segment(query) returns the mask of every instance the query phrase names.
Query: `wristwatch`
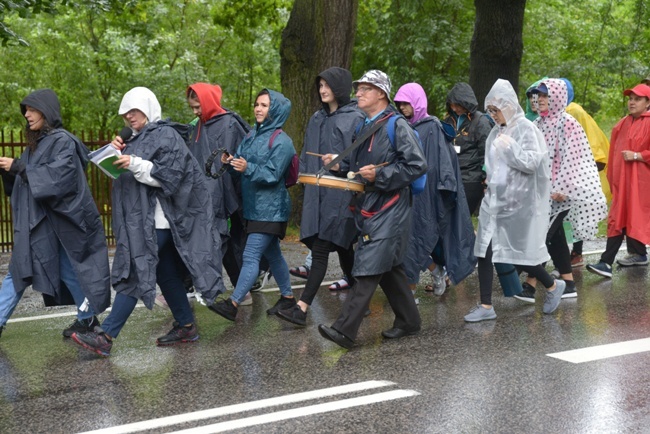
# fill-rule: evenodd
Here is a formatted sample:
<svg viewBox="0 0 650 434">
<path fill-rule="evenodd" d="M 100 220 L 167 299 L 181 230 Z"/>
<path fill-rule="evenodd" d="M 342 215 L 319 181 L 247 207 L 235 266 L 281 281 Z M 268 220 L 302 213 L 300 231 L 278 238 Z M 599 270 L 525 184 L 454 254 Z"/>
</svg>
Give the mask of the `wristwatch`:
<svg viewBox="0 0 650 434">
<path fill-rule="evenodd" d="M 636 160 L 637 160 L 637 154 L 635 151 L 634 154 L 633 159 Z"/>
</svg>

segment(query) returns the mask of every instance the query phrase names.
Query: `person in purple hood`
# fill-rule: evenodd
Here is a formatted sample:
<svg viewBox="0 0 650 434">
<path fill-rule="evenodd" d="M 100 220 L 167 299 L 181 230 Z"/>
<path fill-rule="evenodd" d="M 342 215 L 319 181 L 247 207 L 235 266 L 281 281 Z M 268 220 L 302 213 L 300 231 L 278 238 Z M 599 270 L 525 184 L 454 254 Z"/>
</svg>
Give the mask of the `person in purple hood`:
<svg viewBox="0 0 650 434">
<path fill-rule="evenodd" d="M 427 184 L 423 193 L 413 196 L 412 227 L 417 229 L 411 231 L 409 246 L 403 266 L 412 290 L 414 291 L 422 270 L 428 269 L 431 273 L 433 283 L 431 287 L 436 295 L 442 295 L 446 289 L 444 265 L 451 281 L 455 284 L 461 281 L 473 271 L 477 260 L 472 253 L 475 237 L 463 185 L 458 159 L 450 142 L 454 135 L 446 135 L 442 124 L 438 118 L 427 113 L 427 98 L 424 89 L 417 83 L 407 83 L 397 91 L 394 100 L 400 112 L 417 132 L 421 141 L 428 168 L 427 177 Z"/>
</svg>

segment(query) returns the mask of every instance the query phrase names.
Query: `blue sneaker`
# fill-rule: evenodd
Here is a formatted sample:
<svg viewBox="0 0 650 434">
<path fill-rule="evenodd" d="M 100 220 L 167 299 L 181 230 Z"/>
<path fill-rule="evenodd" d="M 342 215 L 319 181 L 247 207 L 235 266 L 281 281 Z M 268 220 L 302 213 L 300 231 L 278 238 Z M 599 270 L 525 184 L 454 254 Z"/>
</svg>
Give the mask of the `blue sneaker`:
<svg viewBox="0 0 650 434">
<path fill-rule="evenodd" d="M 470 311 L 463 319 L 467 322 L 478 322 L 486 320 L 493 320 L 497 318 L 497 316 L 492 305 L 488 310 L 480 304 L 475 305 Z"/>
<path fill-rule="evenodd" d="M 552 291 L 546 291 L 546 294 L 543 307 L 543 312 L 546 314 L 550 314 L 554 312 L 558 307 L 560 303 L 563 294 L 566 288 L 566 282 L 563 280 L 556 280 L 556 289 Z"/>
<path fill-rule="evenodd" d="M 600 263 L 594 264 L 589 264 L 586 266 L 587 270 L 593 273 L 604 277 L 611 278 L 612 276 L 612 267 L 608 264 L 602 261 L 598 262 Z"/>
<path fill-rule="evenodd" d="M 628 255 L 624 258 L 617 260 L 618 264 L 623 267 L 642 266 L 648 265 L 648 259 L 647 255 L 642 255 L 632 254 Z"/>
</svg>

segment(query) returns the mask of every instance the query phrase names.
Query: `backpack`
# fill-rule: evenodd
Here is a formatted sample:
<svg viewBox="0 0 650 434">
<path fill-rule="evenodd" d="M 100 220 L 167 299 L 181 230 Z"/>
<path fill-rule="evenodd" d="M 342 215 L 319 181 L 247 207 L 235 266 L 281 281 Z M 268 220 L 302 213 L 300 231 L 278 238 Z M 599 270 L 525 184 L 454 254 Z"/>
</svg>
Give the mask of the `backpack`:
<svg viewBox="0 0 650 434">
<path fill-rule="evenodd" d="M 393 115 L 388 119 L 386 127 L 388 138 L 394 150 L 395 148 L 395 124 L 397 119 L 400 115 Z M 419 194 L 423 192 L 426 186 L 427 180 L 427 174 L 425 173 L 411 183 L 411 192 L 415 195 Z M 423 146 L 420 139 L 419 134 L 413 127 L 412 129 L 416 136 L 419 145 L 421 150 L 423 150 Z"/>
<path fill-rule="evenodd" d="M 298 180 L 299 170 L 299 157 L 295 152 L 286 173 L 285 178 L 285 187 L 287 188 L 291 187 L 296 184 Z M 279 134 L 283 132 L 281 128 L 277 128 L 273 133 L 269 141 L 269 149 L 271 149 L 275 139 Z"/>
</svg>

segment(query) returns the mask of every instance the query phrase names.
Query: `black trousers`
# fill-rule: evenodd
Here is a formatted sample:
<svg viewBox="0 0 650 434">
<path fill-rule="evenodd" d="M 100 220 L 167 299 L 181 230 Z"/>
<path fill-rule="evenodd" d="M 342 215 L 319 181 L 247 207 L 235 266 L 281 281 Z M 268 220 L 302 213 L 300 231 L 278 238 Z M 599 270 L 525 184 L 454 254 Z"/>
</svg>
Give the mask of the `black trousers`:
<svg viewBox="0 0 650 434">
<path fill-rule="evenodd" d="M 568 247 L 563 225 L 564 219 L 570 210 L 566 210 L 558 214 L 552 222 L 547 233 L 546 243 L 549 255 L 550 255 L 555 267 L 562 274 L 567 274 L 572 273 L 570 249 Z"/>
<path fill-rule="evenodd" d="M 601 256 L 601 261 L 606 263 L 612 265 L 625 237 L 626 239 L 628 254 L 635 254 L 643 256 L 647 255 L 647 250 L 645 244 L 637 240 L 625 235 L 625 230 L 623 230 L 623 234 L 616 236 L 607 238 L 606 250 Z"/>
<path fill-rule="evenodd" d="M 382 274 L 369 276 L 357 276 L 355 285 L 351 290 L 339 317 L 331 327 L 350 339 L 355 340 L 360 326 L 371 299 L 378 285 L 382 288 L 395 315 L 393 327 L 409 331 L 418 331 L 421 326 L 421 319 L 412 293 L 408 285 L 408 281 L 402 266 L 398 265 L 387 272 Z"/>
<path fill-rule="evenodd" d="M 469 209 L 471 215 L 478 214 L 479 206 L 484 196 L 485 186 L 482 182 L 464 182 L 463 185 Z"/>
<path fill-rule="evenodd" d="M 336 245 L 329 241 L 322 240 L 317 237 L 313 241 L 311 246 L 312 258 L 312 263 L 304 290 L 300 298 L 305 304 L 311 305 L 318 290 L 321 285 L 327 271 L 329 256 L 330 252 L 335 251 L 338 253 L 340 266 L 344 274 L 348 279 L 351 286 L 355 283 L 354 279 L 351 274 L 354 263 L 354 250 L 351 246 L 346 249 Z"/>
</svg>

